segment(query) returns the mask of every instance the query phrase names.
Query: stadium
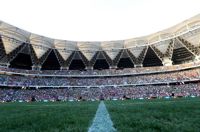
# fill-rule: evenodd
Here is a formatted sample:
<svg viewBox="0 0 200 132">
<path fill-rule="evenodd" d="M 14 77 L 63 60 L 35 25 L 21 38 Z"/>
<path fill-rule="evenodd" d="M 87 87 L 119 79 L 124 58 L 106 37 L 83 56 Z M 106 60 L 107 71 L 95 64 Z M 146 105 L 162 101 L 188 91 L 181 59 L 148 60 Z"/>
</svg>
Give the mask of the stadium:
<svg viewBox="0 0 200 132">
<path fill-rule="evenodd" d="M 1 112 L 0 121 L 0 131 L 105 131 L 167 131 L 171 130 L 176 131 L 198 131 L 200 122 L 199 117 L 200 75 L 199 71 L 200 65 L 200 14 L 193 17 L 167 29 L 146 36 L 122 40 L 110 41 L 76 41 L 62 40 L 50 38 L 29 32 L 2 21 L 0 21 L 0 103 Z M 96 116 L 102 112 L 110 113 L 111 119 L 105 115 L 100 115 L 101 119 Z M 104 126 L 98 126 L 99 124 Z"/>
<path fill-rule="evenodd" d="M 20 29 L 1 21 L 0 29 L 1 35 L 1 57 L 0 61 L 1 67 L 1 86 L 5 87 L 34 88 L 38 89 L 43 88 L 79 88 L 88 90 L 97 89 L 93 92 L 104 90 L 105 87 L 109 87 L 114 88 L 151 85 L 165 85 L 195 82 L 198 82 L 199 70 L 198 72 L 199 62 L 199 58 L 200 48 L 199 44 L 200 36 L 200 14 L 194 17 L 166 30 L 143 37 L 139 38 L 134 38 L 126 40 L 95 42 L 79 42 L 63 40 L 57 40 L 34 34 Z M 88 97 L 84 95 L 77 95 L 86 100 L 93 99 L 97 99 L 94 97 Z M 109 98 L 121 98 L 121 94 L 117 93 Z M 69 94 L 72 98 L 77 99 L 77 97 Z M 158 96 L 149 94 L 147 97 Z M 132 95 L 128 95 L 132 98 L 136 98 Z M 190 93 L 195 95 L 198 93 Z M 184 95 L 187 93 L 180 93 Z"/>
</svg>

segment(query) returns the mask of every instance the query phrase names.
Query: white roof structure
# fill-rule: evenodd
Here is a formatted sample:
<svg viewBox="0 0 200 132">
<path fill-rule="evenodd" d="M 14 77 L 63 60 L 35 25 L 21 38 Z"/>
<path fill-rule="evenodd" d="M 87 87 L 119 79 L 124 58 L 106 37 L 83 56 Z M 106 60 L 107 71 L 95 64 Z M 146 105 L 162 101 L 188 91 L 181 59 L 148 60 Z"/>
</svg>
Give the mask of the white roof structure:
<svg viewBox="0 0 200 132">
<path fill-rule="evenodd" d="M 198 28 L 200 28 L 200 14 L 197 15 L 172 27 L 156 33 L 154 33 L 150 35 L 137 38 L 133 38 L 125 40 L 111 41 L 100 41 L 96 42 L 92 41 L 86 42 L 80 42 L 54 39 L 35 34 L 31 33 L 32 32 L 25 31 L 2 21 L 0 21 L 0 34 L 1 34 L 5 49 L 7 54 L 11 52 L 21 44 L 24 43 L 29 43 L 32 45 L 37 57 L 40 58 L 49 48 L 53 49 L 57 49 L 65 61 L 68 58 L 74 50 L 78 50 L 82 52 L 88 60 L 91 60 L 95 53 L 100 50 L 104 50 L 108 55 L 111 59 L 114 59 L 121 49 L 125 48 L 130 49 L 131 52 L 137 56 L 138 56 L 141 50 L 147 45 L 156 44 L 159 50 L 160 49 L 165 48 L 169 44 L 168 40 L 184 34 L 191 31 L 192 30 Z M 200 35 L 199 34 L 196 38 L 195 36 L 191 39 L 188 40 L 193 42 L 194 43 L 198 43 L 195 41 L 200 41 L 197 39 Z M 8 37 L 13 39 L 17 41 L 17 42 L 13 41 L 9 41 L 9 39 L 5 39 L 4 37 Z M 165 49 L 160 51 L 165 52 Z"/>
<path fill-rule="evenodd" d="M 77 45 L 79 49 L 87 59 L 89 62 L 91 60 L 96 53 L 96 52 L 100 50 L 100 42 L 78 42 Z"/>
</svg>

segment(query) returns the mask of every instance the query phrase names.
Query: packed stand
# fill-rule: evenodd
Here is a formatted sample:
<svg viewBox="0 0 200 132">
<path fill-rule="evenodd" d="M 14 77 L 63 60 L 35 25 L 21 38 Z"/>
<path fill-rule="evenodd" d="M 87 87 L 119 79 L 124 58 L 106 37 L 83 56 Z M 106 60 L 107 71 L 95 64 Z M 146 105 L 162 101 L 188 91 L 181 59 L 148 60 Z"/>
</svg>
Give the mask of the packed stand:
<svg viewBox="0 0 200 132">
<path fill-rule="evenodd" d="M 17 101 L 22 102 L 27 101 L 25 102 L 36 101 L 62 101 L 93 100 L 91 101 L 105 99 L 105 100 L 132 99 L 144 99 L 159 98 L 163 98 L 190 97 L 195 97 L 200 96 L 200 83 L 190 83 L 192 84 L 176 85 L 155 85 L 157 86 L 152 85 L 142 86 L 120 87 L 110 87 L 88 88 L 74 88 L 52 89 L 49 88 L 45 89 L 10 89 L 8 88 L 0 89 L 0 102 L 10 102 Z"/>
<path fill-rule="evenodd" d="M 171 72 L 155 74 L 150 74 L 133 76 L 126 76 L 106 77 L 102 77 L 82 78 L 76 77 L 78 78 L 66 77 L 40 77 L 26 76 L 6 75 L 0 75 L 0 85 L 3 86 L 12 86 L 33 87 L 70 87 L 68 86 L 78 87 L 82 86 L 85 87 L 108 86 L 122 85 L 124 86 L 129 85 L 133 85 L 154 84 L 164 83 L 181 82 L 185 82 L 195 80 L 199 80 L 200 78 L 200 68 L 197 68 L 188 70 L 181 71 Z"/>
</svg>

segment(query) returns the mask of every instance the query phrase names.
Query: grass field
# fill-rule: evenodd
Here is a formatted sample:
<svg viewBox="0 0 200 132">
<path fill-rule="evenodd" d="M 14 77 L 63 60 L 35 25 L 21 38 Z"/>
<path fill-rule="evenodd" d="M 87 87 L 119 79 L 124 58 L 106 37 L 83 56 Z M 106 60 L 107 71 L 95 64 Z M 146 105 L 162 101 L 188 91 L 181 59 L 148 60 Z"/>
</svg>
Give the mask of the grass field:
<svg viewBox="0 0 200 132">
<path fill-rule="evenodd" d="M 111 118 L 115 128 L 120 132 L 145 131 L 200 131 L 200 98 L 189 98 L 187 99 L 171 99 L 165 100 L 158 99 L 152 100 L 138 100 L 116 101 L 105 101 L 106 106 Z M 98 107 L 99 102 L 50 102 L 46 103 L 36 102 L 34 103 L 6 103 L 0 104 L 0 132 L 32 132 L 30 131 L 37 132 L 43 131 L 52 132 L 69 131 L 78 132 L 86 132 L 91 125 Z"/>
<path fill-rule="evenodd" d="M 71 131 L 76 132 L 80 131 L 82 132 L 87 131 L 88 128 L 92 122 L 92 118 L 93 119 L 97 109 L 98 105 L 99 102 L 56 102 L 54 103 L 12 103 L 0 104 L 0 132 L 11 132 L 9 131 L 16 132 L 38 132 L 42 131 L 49 132 L 61 132 L 59 131 L 69 132 Z"/>
<path fill-rule="evenodd" d="M 115 127 L 119 132 L 127 132 L 150 131 L 154 132 L 157 131 L 176 132 L 180 131 L 195 132 L 200 131 L 200 99 L 196 98 L 192 99 L 191 98 L 189 99 L 181 99 L 159 100 L 144 100 L 140 101 L 138 100 L 132 101 L 134 100 L 126 101 L 107 101 L 106 104 L 108 110 Z"/>
</svg>

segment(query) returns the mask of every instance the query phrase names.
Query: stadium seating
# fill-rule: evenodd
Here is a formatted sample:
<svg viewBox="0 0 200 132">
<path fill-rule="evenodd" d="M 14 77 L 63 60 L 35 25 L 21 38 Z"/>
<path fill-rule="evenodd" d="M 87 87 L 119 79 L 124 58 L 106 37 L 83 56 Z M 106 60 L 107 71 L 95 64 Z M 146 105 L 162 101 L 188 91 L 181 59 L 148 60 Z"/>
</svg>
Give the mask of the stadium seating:
<svg viewBox="0 0 200 132">
<path fill-rule="evenodd" d="M 198 15 L 187 21 L 187 24 L 184 22 L 166 30 L 143 37 L 127 39 L 125 40 L 109 41 L 85 42 L 62 40 L 53 39 L 28 32 L 1 21 L 0 24 L 0 95 L 0 101 L 16 101 L 20 100 L 27 101 L 34 100 L 38 101 L 45 100 L 67 100 L 74 99 L 95 100 L 101 98 L 109 99 L 118 98 L 116 99 L 129 98 L 153 98 L 168 97 L 173 95 L 178 96 L 199 96 L 200 64 L 200 48 L 199 44 L 200 36 L 200 16 Z"/>
</svg>

